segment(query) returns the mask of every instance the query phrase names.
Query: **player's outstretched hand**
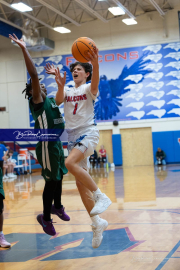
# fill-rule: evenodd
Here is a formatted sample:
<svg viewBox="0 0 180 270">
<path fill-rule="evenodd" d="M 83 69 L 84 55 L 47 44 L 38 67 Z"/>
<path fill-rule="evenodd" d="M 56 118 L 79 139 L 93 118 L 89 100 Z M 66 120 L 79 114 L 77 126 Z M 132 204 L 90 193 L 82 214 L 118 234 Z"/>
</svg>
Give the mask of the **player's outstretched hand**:
<svg viewBox="0 0 180 270">
<path fill-rule="evenodd" d="M 55 69 L 56 69 L 54 65 L 54 64 L 47 63 L 45 67 L 44 67 L 46 71 L 47 74 L 50 74 L 55 75 Z"/>
<path fill-rule="evenodd" d="M 14 34 L 13 35 L 9 34 L 9 38 L 15 42 L 22 48 L 26 48 L 26 44 L 21 37 L 20 41 L 17 36 Z"/>
<path fill-rule="evenodd" d="M 97 48 L 95 50 L 91 50 L 91 53 L 88 52 L 89 60 L 90 61 L 92 65 L 94 65 L 98 64 L 98 52 L 99 52 Z"/>
<path fill-rule="evenodd" d="M 66 72 L 64 72 L 64 77 L 61 76 L 59 68 L 57 66 L 57 69 L 55 69 L 55 79 L 58 85 L 58 89 L 59 88 L 65 89 L 64 88 L 66 81 Z"/>
</svg>

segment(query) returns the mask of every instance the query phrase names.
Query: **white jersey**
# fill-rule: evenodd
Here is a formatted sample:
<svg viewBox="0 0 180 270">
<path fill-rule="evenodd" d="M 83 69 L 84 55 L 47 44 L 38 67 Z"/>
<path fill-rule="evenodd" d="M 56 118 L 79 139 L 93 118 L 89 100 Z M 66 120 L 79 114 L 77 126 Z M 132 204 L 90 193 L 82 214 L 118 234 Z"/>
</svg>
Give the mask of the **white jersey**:
<svg viewBox="0 0 180 270">
<path fill-rule="evenodd" d="M 81 128 L 79 127 L 87 127 L 91 125 L 95 124 L 94 105 L 97 94 L 96 96 L 91 93 L 91 84 L 84 84 L 77 88 L 73 87 L 73 88 L 64 87 L 65 96 L 64 103 L 65 128 L 69 130 Z"/>
</svg>

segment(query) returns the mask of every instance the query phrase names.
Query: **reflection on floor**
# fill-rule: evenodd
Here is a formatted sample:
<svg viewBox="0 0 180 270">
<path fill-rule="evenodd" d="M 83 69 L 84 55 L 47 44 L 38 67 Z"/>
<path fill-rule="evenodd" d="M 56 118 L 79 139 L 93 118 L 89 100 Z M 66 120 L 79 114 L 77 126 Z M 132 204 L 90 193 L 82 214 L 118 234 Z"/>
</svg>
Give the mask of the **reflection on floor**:
<svg viewBox="0 0 180 270">
<path fill-rule="evenodd" d="M 139 167 L 117 168 L 113 171 L 105 169 L 91 169 L 90 173 L 95 180 L 99 188 L 110 197 L 113 203 L 106 212 L 100 216 L 108 220 L 109 224 L 108 228 L 104 233 L 104 238 L 101 246 L 97 249 L 91 248 L 92 234 L 90 225 L 91 221 L 86 212 L 79 196 L 73 176 L 69 174 L 64 177 L 63 184 L 63 193 L 62 200 L 67 212 L 71 218 L 70 222 L 64 222 L 57 217 L 53 216 L 57 233 L 56 237 L 51 237 L 43 233 L 42 229 L 38 224 L 36 220 L 36 215 L 42 212 L 42 192 L 44 185 L 44 181 L 39 172 L 30 175 L 20 176 L 15 180 L 10 179 L 3 183 L 6 196 L 4 214 L 4 232 L 8 241 L 12 243 L 12 249 L 6 249 L 0 248 L 0 269 L 4 270 L 49 269 L 119 269 L 134 270 L 138 269 L 157 270 L 164 269 L 175 270 L 180 268 L 180 223 L 180 165 L 169 165 L 165 167 L 153 167 L 147 166 Z"/>
</svg>

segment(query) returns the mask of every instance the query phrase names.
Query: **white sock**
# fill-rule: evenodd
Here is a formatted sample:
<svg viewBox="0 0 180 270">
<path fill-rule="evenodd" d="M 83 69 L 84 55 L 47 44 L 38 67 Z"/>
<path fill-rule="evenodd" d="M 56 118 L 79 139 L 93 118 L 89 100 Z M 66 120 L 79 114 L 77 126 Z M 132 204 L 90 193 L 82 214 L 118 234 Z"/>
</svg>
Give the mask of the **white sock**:
<svg viewBox="0 0 180 270">
<path fill-rule="evenodd" d="M 96 215 L 92 217 L 91 218 L 93 225 L 97 226 L 99 222 L 100 218 L 98 215 Z"/>
<path fill-rule="evenodd" d="M 93 195 L 102 194 L 101 190 L 98 188 L 97 190 L 93 192 L 95 194 Z"/>
<path fill-rule="evenodd" d="M 3 231 L 0 231 L 0 234 L 3 234 Z"/>
</svg>

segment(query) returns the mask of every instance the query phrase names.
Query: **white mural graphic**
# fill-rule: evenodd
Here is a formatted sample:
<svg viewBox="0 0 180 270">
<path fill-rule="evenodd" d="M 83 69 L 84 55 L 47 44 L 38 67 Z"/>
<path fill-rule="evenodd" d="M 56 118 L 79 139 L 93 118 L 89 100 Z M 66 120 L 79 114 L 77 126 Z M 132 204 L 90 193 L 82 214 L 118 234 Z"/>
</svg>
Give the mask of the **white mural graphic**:
<svg viewBox="0 0 180 270">
<path fill-rule="evenodd" d="M 158 108 L 159 109 L 163 107 L 165 103 L 165 100 L 160 100 L 156 101 L 152 101 L 150 102 L 145 106 L 153 106 Z"/>
<path fill-rule="evenodd" d="M 166 75 L 166 76 L 170 76 L 175 77 L 178 79 L 180 79 L 180 71 L 172 71 L 167 74 Z"/>
<path fill-rule="evenodd" d="M 54 82 L 52 83 L 47 86 L 48 88 L 51 87 L 58 89 L 57 88 L 57 84 L 58 83 Z"/>
<path fill-rule="evenodd" d="M 132 107 L 138 109 L 136 110 L 140 110 L 144 105 L 144 102 L 133 102 L 135 103 L 131 103 L 125 107 Z"/>
<path fill-rule="evenodd" d="M 160 51 L 162 47 L 162 45 L 149 45 L 151 46 L 147 46 L 147 47 L 142 50 L 144 51 L 150 51 L 156 53 Z"/>
<path fill-rule="evenodd" d="M 170 53 L 163 58 L 166 58 L 168 57 L 178 60 L 180 59 L 180 52 L 173 52 L 171 53 Z"/>
<path fill-rule="evenodd" d="M 130 112 L 128 115 L 127 113 L 127 117 L 130 116 L 132 116 L 138 119 L 139 121 L 145 114 L 145 112 L 143 111 L 134 111 Z"/>
<path fill-rule="evenodd" d="M 149 115 L 153 115 L 159 117 L 157 118 L 161 118 L 166 112 L 166 110 L 164 109 L 160 109 L 162 110 L 153 110 L 146 114 Z"/>
<path fill-rule="evenodd" d="M 157 92 L 151 92 L 145 96 L 147 96 L 147 97 L 151 96 L 155 98 L 160 99 L 164 96 L 165 92 L 163 91 L 159 91 Z"/>
<path fill-rule="evenodd" d="M 180 99 L 172 99 L 172 100 L 167 103 L 167 104 L 171 104 L 178 105 L 180 108 Z"/>
<path fill-rule="evenodd" d="M 137 92 L 141 90 L 143 86 L 143 84 L 141 83 L 137 84 L 131 84 L 124 88 L 126 89 L 130 89 L 132 91 L 133 90 Z"/>
<path fill-rule="evenodd" d="M 35 65 L 39 66 L 43 63 L 44 59 L 45 58 L 33 58 L 33 63 L 34 61 Z"/>
<path fill-rule="evenodd" d="M 149 56 L 145 57 L 145 60 L 150 60 L 156 62 L 156 63 L 160 61 L 162 57 L 162 54 L 154 54 L 152 55 L 147 55 Z"/>
<path fill-rule="evenodd" d="M 50 62 L 58 64 L 62 59 L 62 56 L 60 55 L 58 56 L 52 56 L 48 58 L 44 61 L 49 62 Z"/>
<path fill-rule="evenodd" d="M 164 86 L 164 82 L 152 82 L 145 87 L 148 87 L 154 88 L 158 90 L 159 90 Z"/>
<path fill-rule="evenodd" d="M 159 73 L 150 73 L 146 75 L 146 78 L 151 78 L 156 80 L 157 81 L 158 81 L 165 75 L 161 72 L 157 72 Z"/>
<path fill-rule="evenodd" d="M 139 74 L 135 75 L 130 75 L 123 80 L 129 80 L 133 81 L 137 83 L 142 80 L 143 76 L 142 74 Z"/>
<path fill-rule="evenodd" d="M 180 99 L 180 90 L 179 90 L 175 89 L 177 90 L 172 90 L 165 95 L 171 95 L 178 96 Z"/>
<path fill-rule="evenodd" d="M 148 70 L 149 69 L 153 71 L 155 70 L 157 72 L 162 69 L 163 65 L 162 63 L 158 63 L 156 64 L 148 64 L 145 68 L 144 66 L 144 70 Z"/>
<path fill-rule="evenodd" d="M 172 85 L 177 87 L 180 88 L 180 80 L 173 80 L 175 81 L 171 81 L 166 85 Z"/>
<path fill-rule="evenodd" d="M 179 116 L 180 116 L 180 108 L 175 108 L 166 113 L 171 114 L 175 114 Z"/>
<path fill-rule="evenodd" d="M 171 43 L 167 45 L 163 48 L 165 49 L 170 48 L 176 51 L 179 51 L 180 49 L 180 43 Z"/>
<path fill-rule="evenodd" d="M 133 93 L 129 95 L 125 98 L 130 98 L 134 99 L 138 101 L 143 98 L 144 94 L 142 93 Z"/>
<path fill-rule="evenodd" d="M 36 67 L 36 69 L 39 76 L 44 70 L 44 67 L 38 66 L 40 67 Z"/>
<path fill-rule="evenodd" d="M 172 62 L 168 63 L 165 67 L 172 67 L 178 70 L 180 70 L 180 61 L 176 61 L 178 62 Z"/>
<path fill-rule="evenodd" d="M 47 75 L 46 79 L 54 79 L 55 81 L 55 75 Z"/>
</svg>

